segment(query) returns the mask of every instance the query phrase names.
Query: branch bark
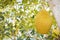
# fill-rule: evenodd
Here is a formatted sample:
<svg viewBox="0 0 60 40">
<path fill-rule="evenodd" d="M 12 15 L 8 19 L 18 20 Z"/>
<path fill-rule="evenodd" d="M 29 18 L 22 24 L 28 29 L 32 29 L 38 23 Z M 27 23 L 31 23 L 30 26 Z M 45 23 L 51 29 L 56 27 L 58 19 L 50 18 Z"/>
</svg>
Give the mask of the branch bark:
<svg viewBox="0 0 60 40">
<path fill-rule="evenodd" d="M 48 2 L 52 11 L 55 18 L 58 26 L 60 30 L 60 0 L 49 0 Z"/>
</svg>

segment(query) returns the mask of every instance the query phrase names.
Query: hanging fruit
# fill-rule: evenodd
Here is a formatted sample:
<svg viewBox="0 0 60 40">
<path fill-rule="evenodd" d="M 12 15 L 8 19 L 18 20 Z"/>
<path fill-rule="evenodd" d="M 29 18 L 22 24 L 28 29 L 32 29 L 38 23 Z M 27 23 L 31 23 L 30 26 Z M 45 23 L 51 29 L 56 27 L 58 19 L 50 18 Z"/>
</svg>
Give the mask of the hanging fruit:
<svg viewBox="0 0 60 40">
<path fill-rule="evenodd" d="M 37 15 L 36 13 L 35 22 L 35 24 L 37 32 L 43 34 L 44 34 L 48 33 L 50 28 L 51 28 L 52 22 L 52 18 L 48 12 L 44 9 L 43 9 L 39 11 Z"/>
</svg>

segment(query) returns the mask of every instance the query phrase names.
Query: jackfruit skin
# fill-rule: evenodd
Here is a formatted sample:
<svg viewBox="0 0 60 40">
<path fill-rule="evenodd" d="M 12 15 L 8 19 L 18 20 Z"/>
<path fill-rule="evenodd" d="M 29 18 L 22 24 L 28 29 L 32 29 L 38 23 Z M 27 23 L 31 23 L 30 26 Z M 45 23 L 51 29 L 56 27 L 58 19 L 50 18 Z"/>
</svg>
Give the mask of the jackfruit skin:
<svg viewBox="0 0 60 40">
<path fill-rule="evenodd" d="M 44 34 L 48 33 L 51 27 L 52 23 L 52 18 L 48 12 L 44 9 L 43 9 L 39 11 L 37 15 L 36 13 L 35 20 L 35 27 L 38 33 Z"/>
</svg>

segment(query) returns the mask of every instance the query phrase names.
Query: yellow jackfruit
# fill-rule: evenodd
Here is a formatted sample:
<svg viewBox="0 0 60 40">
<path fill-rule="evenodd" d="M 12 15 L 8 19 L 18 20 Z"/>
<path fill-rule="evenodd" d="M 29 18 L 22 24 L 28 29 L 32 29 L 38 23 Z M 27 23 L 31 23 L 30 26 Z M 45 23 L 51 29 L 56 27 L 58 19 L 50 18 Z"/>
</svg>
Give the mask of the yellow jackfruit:
<svg viewBox="0 0 60 40">
<path fill-rule="evenodd" d="M 37 15 L 36 13 L 35 20 L 35 27 L 38 33 L 44 34 L 48 33 L 50 28 L 51 28 L 52 22 L 52 18 L 48 12 L 44 9 L 43 9 L 39 11 Z"/>
</svg>

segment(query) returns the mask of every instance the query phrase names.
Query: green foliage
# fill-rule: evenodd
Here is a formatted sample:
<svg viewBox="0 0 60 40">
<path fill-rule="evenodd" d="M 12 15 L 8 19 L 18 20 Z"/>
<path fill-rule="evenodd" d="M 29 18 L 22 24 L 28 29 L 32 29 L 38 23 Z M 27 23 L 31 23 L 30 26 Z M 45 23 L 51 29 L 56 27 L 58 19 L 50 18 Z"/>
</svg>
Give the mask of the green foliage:
<svg viewBox="0 0 60 40">
<path fill-rule="evenodd" d="M 39 10 L 43 8 L 43 5 L 45 5 L 44 9 L 46 6 L 48 9 L 49 6 L 47 2 L 46 1 L 38 0 L 22 0 L 17 2 L 16 0 L 0 0 L 0 9 L 1 7 L 0 12 L 0 40 L 3 40 L 4 38 L 8 38 L 6 39 L 10 38 L 12 40 L 12 39 L 16 40 L 15 36 L 16 38 L 17 36 L 17 40 L 24 40 L 22 39 L 29 40 L 37 40 L 44 39 L 44 37 L 44 35 L 40 34 L 37 33 L 34 27 L 34 20 L 35 16 L 38 12 Z M 50 38 L 45 38 L 45 39 L 49 39 Z M 50 36 L 52 37 L 51 34 Z M 14 39 L 13 37 L 14 35 Z M 55 22 L 55 21 L 54 20 L 54 22 Z M 54 23 L 53 22 L 53 24 L 54 24 Z M 48 33 L 48 35 L 49 35 L 49 34 Z M 52 39 L 51 38 L 51 40 L 52 40 Z"/>
<path fill-rule="evenodd" d="M 0 8 L 4 8 L 9 5 L 13 5 L 16 0 L 0 0 Z"/>
</svg>

